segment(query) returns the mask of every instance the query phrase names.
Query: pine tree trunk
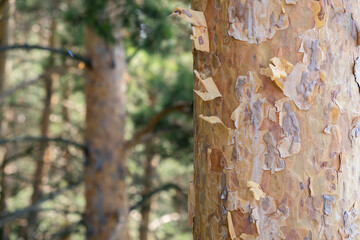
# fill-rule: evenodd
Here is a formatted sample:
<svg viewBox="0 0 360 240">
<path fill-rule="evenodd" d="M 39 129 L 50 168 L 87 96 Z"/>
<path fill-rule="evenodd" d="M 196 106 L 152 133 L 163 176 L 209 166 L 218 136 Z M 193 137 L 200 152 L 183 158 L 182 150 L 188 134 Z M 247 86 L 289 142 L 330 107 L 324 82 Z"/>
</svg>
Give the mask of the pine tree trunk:
<svg viewBox="0 0 360 240">
<path fill-rule="evenodd" d="M 319 1 L 291 0 L 226 0 L 222 1 L 192 0 L 192 9 L 204 12 L 209 30 L 210 53 L 194 50 L 194 69 L 198 71 L 202 79 L 212 77 L 222 96 L 206 101 L 197 93 L 194 97 L 194 129 L 195 133 L 194 154 L 194 202 L 190 201 L 190 220 L 193 216 L 194 239 L 360 239 L 359 204 L 360 194 L 360 143 L 358 137 L 360 126 L 359 90 L 360 78 L 360 63 L 354 64 L 360 55 L 358 44 L 358 32 L 360 20 L 360 6 L 358 1 L 324 0 Z M 194 89 L 206 92 L 198 78 L 195 78 Z"/>
<path fill-rule="evenodd" d="M 0 45 L 7 45 L 8 41 L 8 29 L 9 9 L 9 1 L 7 0 L 2 0 L 4 1 L 0 1 L 0 17 L 1 15 L 0 22 Z M 6 52 L 0 52 L 0 94 L 3 90 L 5 79 L 6 57 Z"/>
<path fill-rule="evenodd" d="M 154 174 L 154 170 L 153 163 L 154 154 L 152 151 L 151 143 L 147 143 L 146 146 L 146 151 L 145 174 L 143 182 L 144 190 L 143 188 L 142 194 L 143 196 L 147 194 L 151 191 L 152 184 L 152 179 Z M 151 198 L 149 198 L 141 207 L 140 211 L 141 217 L 140 225 L 139 230 L 139 236 L 140 234 L 139 240 L 146 240 L 148 239 L 149 231 L 149 225 L 151 209 Z"/>
<path fill-rule="evenodd" d="M 50 166 L 48 143 L 44 141 L 45 142 L 40 142 L 39 153 L 34 174 L 33 187 L 33 192 L 31 198 L 31 205 L 35 205 L 41 198 L 42 191 L 43 187 L 43 183 L 42 181 L 44 177 L 47 177 Z M 43 109 L 41 118 L 40 127 L 41 136 L 47 137 L 49 135 L 50 119 L 50 115 L 52 111 L 53 85 L 53 73 L 52 71 L 54 59 L 52 55 L 49 58 L 48 66 L 47 67 L 44 80 L 45 96 Z M 27 239 L 32 239 L 37 227 L 37 213 L 38 212 L 34 211 L 29 214 L 28 219 Z M 56 31 L 56 22 L 52 18 L 51 27 L 51 35 L 49 39 L 49 46 L 55 48 L 55 41 L 54 39 Z"/>
<path fill-rule="evenodd" d="M 0 151 L 0 175 L 1 179 L 0 184 L 1 191 L 0 196 L 0 212 L 5 213 L 7 210 L 6 200 L 7 198 L 7 184 L 6 177 L 5 168 L 7 164 L 6 156 L 7 148 L 1 146 Z M 9 230 L 7 225 L 0 227 L 0 239 L 3 240 L 8 240 L 8 234 Z"/>
<path fill-rule="evenodd" d="M 9 27 L 10 19 L 13 14 L 15 3 L 13 0 L 10 4 L 9 0 L 0 1 L 0 45 L 7 45 L 9 41 L 10 30 Z M 6 157 L 8 150 L 6 147 L 1 147 L 0 152 L 1 152 L 0 157 L 0 193 L 0 212 L 7 212 L 6 198 L 7 200 L 7 184 L 6 177 L 5 168 L 7 164 Z M 0 94 L 3 92 L 5 84 L 8 64 L 7 59 L 6 52 L 0 52 Z M 4 122 L 3 109 L 5 108 L 1 105 L 0 114 L 0 136 L 5 136 L 6 128 Z M 5 240 L 9 239 L 8 232 L 9 234 L 9 225 L 4 226 L 0 227 L 0 239 Z"/>
<path fill-rule="evenodd" d="M 124 146 L 125 108 L 125 95 L 126 85 L 123 76 L 126 69 L 125 62 L 125 53 L 122 45 L 107 44 L 95 33 L 91 29 L 87 29 L 85 38 L 87 52 L 92 62 L 92 68 L 87 70 L 86 89 L 86 121 L 85 140 L 88 150 L 85 173 L 86 198 L 87 202 L 85 215 L 87 230 L 87 239 L 119 239 L 123 240 L 128 239 L 127 221 L 128 209 L 125 180 L 126 170 L 125 162 L 126 158 L 126 154 Z"/>
</svg>

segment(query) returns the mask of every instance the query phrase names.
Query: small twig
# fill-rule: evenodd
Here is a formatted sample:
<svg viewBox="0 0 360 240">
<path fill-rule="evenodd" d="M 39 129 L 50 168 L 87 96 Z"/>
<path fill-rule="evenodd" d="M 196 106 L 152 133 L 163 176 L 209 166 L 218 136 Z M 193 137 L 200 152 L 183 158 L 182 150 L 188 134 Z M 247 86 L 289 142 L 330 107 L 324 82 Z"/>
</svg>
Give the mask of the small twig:
<svg viewBox="0 0 360 240">
<path fill-rule="evenodd" d="M 40 142 L 44 141 L 51 142 L 57 142 L 75 146 L 85 151 L 86 151 L 87 147 L 84 145 L 71 140 L 69 140 L 58 137 L 53 138 L 49 137 L 42 136 L 38 137 L 30 136 L 25 136 L 23 137 L 18 137 L 10 139 L 0 139 L 0 145 L 3 145 L 9 143 L 28 142 Z"/>
<path fill-rule="evenodd" d="M 43 75 L 41 75 L 37 77 L 36 78 L 21 82 L 21 83 L 1 93 L 0 98 L 0 103 L 2 102 L 8 97 L 12 95 L 17 91 L 27 87 L 28 86 L 33 84 L 37 82 L 45 76 Z"/>
<path fill-rule="evenodd" d="M 7 161 L 5 162 L 9 163 L 18 159 L 19 158 L 26 156 L 33 152 L 34 149 L 36 149 L 32 146 L 31 146 L 24 151 L 5 158 L 4 161 Z"/>
<path fill-rule="evenodd" d="M 34 204 L 30 206 L 21 209 L 15 210 L 16 211 L 10 213 L 4 212 L 0 212 L 0 227 L 1 227 L 8 223 L 13 221 L 18 218 L 19 218 L 24 215 L 34 211 L 38 211 L 40 208 L 41 210 L 40 205 L 45 202 L 51 200 L 52 200 L 59 195 L 65 193 L 63 192 L 69 191 L 77 187 L 83 181 L 78 181 L 78 182 L 65 189 L 62 189 L 56 192 L 48 194 L 48 196 L 43 198 Z"/>
<path fill-rule="evenodd" d="M 63 239 L 66 235 L 79 231 L 79 226 L 81 225 L 85 225 L 84 220 L 83 218 L 78 221 L 73 223 L 72 224 L 68 226 L 63 228 L 57 232 L 53 234 L 52 235 L 50 239 Z"/>
<path fill-rule="evenodd" d="M 13 45 L 6 45 L 0 46 L 0 52 L 6 51 L 19 49 L 30 50 L 41 50 L 48 51 L 50 52 L 59 54 L 70 57 L 77 60 L 81 61 L 85 63 L 87 67 L 91 68 L 91 59 L 85 57 L 85 56 L 78 54 L 73 53 L 69 50 L 60 48 L 55 48 L 47 47 L 39 45 L 21 44 L 17 44 Z"/>
<path fill-rule="evenodd" d="M 151 118 L 151 119 L 145 127 L 141 130 L 134 134 L 133 138 L 132 139 L 127 141 L 126 144 L 126 148 L 129 149 L 134 146 L 140 142 L 141 142 L 142 138 L 152 132 L 161 119 L 173 112 L 180 112 L 188 114 L 190 114 L 191 105 L 186 103 L 181 103 L 165 109 L 160 112 Z"/>
<path fill-rule="evenodd" d="M 134 52 L 134 53 L 126 58 L 126 62 L 128 65 L 131 61 L 137 54 L 141 49 L 141 47 L 138 47 Z"/>
<path fill-rule="evenodd" d="M 154 195 L 162 191 L 167 191 L 171 189 L 174 189 L 180 192 L 183 196 L 187 197 L 187 195 L 180 186 L 177 185 L 173 183 L 169 183 L 155 189 L 152 191 L 142 196 L 142 199 L 130 207 L 130 211 L 140 207 L 150 198 Z"/>
</svg>

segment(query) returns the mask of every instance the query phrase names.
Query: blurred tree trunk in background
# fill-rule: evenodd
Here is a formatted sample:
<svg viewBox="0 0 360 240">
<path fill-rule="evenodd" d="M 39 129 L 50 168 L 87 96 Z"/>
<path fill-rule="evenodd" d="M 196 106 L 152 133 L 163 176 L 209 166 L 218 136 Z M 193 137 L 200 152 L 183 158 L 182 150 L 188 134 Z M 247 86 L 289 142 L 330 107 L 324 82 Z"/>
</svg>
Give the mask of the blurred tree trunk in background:
<svg viewBox="0 0 360 240">
<path fill-rule="evenodd" d="M 126 70 L 125 53 L 122 42 L 119 41 L 113 44 L 108 43 L 91 29 L 88 26 L 85 36 L 87 54 L 92 59 L 92 68 L 87 70 L 85 87 L 86 95 L 86 119 L 85 142 L 88 149 L 85 172 L 86 199 L 87 201 L 85 213 L 85 217 L 87 230 L 87 239 L 129 239 L 128 232 L 128 206 L 125 179 L 126 175 L 126 169 L 125 162 L 126 158 L 124 133 L 125 121 L 125 96 L 126 84 L 124 80 L 124 74 Z"/>
<path fill-rule="evenodd" d="M 142 196 L 146 196 L 145 195 L 150 193 L 152 189 L 153 183 L 152 178 L 153 180 L 154 170 L 155 170 L 153 165 L 154 155 L 153 151 L 152 150 L 151 143 L 147 143 L 146 146 L 145 152 L 146 151 L 145 157 L 146 155 L 145 170 L 145 175 L 143 180 L 143 184 L 144 188 L 142 192 Z M 139 239 L 142 240 L 147 240 L 148 238 L 148 234 L 151 209 L 151 198 L 152 200 L 151 196 L 141 207 L 140 211 L 141 217 L 140 227 L 139 229 L 140 235 Z"/>
<path fill-rule="evenodd" d="M 0 2 L 0 45 L 7 45 L 8 41 L 8 28 L 9 0 L 4 0 Z M 0 188 L 1 186 L 0 203 L 0 211 L 6 211 L 6 193 L 5 170 L 5 165 L 6 167 L 5 156 L 6 148 L 1 146 L 0 162 L 1 166 L 0 171 L 1 183 Z M 5 80 L 6 58 L 6 52 L 0 52 L 0 93 L 4 92 L 3 91 Z M 1 226 L 0 231 L 0 236 L 2 240 L 8 239 L 5 232 L 5 228 Z M 2 125 L 3 117 L 3 111 L 0 111 L 0 135 L 3 135 L 3 129 Z"/>
<path fill-rule="evenodd" d="M 223 1 L 192 0 L 192 9 L 204 12 L 209 30 L 210 53 L 194 50 L 194 69 L 201 73 L 203 79 L 212 77 L 222 96 L 206 102 L 195 94 L 194 99 L 194 171 L 195 201 L 190 203 L 194 224 L 194 239 L 358 239 L 360 228 L 359 214 L 360 145 L 358 134 L 360 126 L 359 89 L 360 54 L 358 45 L 360 12 L 359 1 L 279 1 L 275 0 L 255 1 L 229 0 Z M 203 91 L 200 81 L 195 78 L 194 89 Z"/>
<path fill-rule="evenodd" d="M 0 3 L 0 45 L 7 45 L 9 41 L 10 29 L 9 25 L 14 9 L 15 5 L 15 1 L 3 0 Z M 0 186 L 1 190 L 0 195 L 0 212 L 6 212 L 6 201 L 7 189 L 5 168 L 7 164 L 6 159 L 7 147 L 0 147 Z M 8 67 L 6 52 L 0 52 L 0 94 L 3 92 L 5 84 Z M 5 136 L 6 128 L 4 122 L 4 118 L 2 106 L 0 108 L 0 136 Z M 9 239 L 7 225 L 0 227 L 0 239 L 5 240 Z"/>
<path fill-rule="evenodd" d="M 39 144 L 39 155 L 36 162 L 36 166 L 33 178 L 33 191 L 31 199 L 31 205 L 35 205 L 41 198 L 42 191 L 44 183 L 43 180 L 47 177 L 50 166 L 48 143 L 47 141 L 41 141 Z M 47 63 L 46 64 L 46 68 L 44 76 L 45 97 L 44 101 L 44 105 L 41 118 L 40 127 L 41 136 L 48 137 L 49 135 L 50 119 L 50 115 L 52 111 L 52 105 L 54 77 L 53 69 L 54 65 L 54 58 L 53 54 L 51 54 Z M 34 211 L 29 214 L 28 221 L 27 235 L 27 239 L 32 239 L 34 238 L 33 234 L 35 233 L 37 225 L 37 211 Z M 51 20 L 49 44 L 50 48 L 55 48 L 56 21 L 52 18 Z"/>
<path fill-rule="evenodd" d="M 8 43 L 8 28 L 9 10 L 10 6 L 9 4 L 9 0 L 4 0 L 0 1 L 0 45 L 7 45 Z M 6 59 L 6 52 L 0 52 L 0 93 L 3 91 L 5 79 Z"/>
<path fill-rule="evenodd" d="M 63 82 L 61 90 L 62 100 L 62 119 L 65 125 L 65 128 L 68 128 L 70 124 L 70 117 L 68 103 L 71 93 L 71 89 L 69 81 L 64 81 L 64 84 Z"/>
</svg>

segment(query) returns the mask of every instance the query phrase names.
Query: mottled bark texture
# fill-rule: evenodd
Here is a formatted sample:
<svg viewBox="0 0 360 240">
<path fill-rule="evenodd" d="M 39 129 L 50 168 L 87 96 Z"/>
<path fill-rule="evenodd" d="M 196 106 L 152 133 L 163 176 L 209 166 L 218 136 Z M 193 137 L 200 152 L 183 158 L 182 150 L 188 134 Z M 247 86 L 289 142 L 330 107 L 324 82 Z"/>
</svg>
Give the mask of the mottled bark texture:
<svg viewBox="0 0 360 240">
<path fill-rule="evenodd" d="M 202 79 L 212 77 L 222 96 L 206 101 L 195 93 L 194 100 L 195 135 L 194 154 L 194 202 L 189 204 L 194 226 L 194 239 L 360 239 L 359 203 L 360 195 L 360 141 L 358 135 L 360 127 L 360 99 L 359 88 L 354 75 L 358 74 L 354 64 L 360 53 L 358 45 L 358 33 L 360 21 L 360 2 L 355 0 L 342 1 L 338 0 L 300 0 L 296 1 L 282 0 L 192 0 L 192 9 L 204 12 L 209 30 L 210 52 L 194 51 L 194 69 L 198 71 Z M 194 77 L 194 89 L 204 91 L 201 81 Z"/>
<path fill-rule="evenodd" d="M 124 145 L 125 107 L 124 108 L 126 84 L 123 76 L 126 69 L 125 62 L 125 53 L 122 45 L 106 44 L 103 39 L 96 34 L 91 29 L 87 29 L 85 38 L 87 54 L 92 59 L 92 68 L 87 70 L 87 77 L 85 85 L 86 91 L 86 121 L 85 140 L 88 150 L 85 172 L 86 200 L 87 200 L 85 215 L 87 231 L 87 239 L 119 239 L 123 240 L 128 239 L 127 223 L 128 209 L 125 181 L 125 165 L 126 155 Z"/>
</svg>

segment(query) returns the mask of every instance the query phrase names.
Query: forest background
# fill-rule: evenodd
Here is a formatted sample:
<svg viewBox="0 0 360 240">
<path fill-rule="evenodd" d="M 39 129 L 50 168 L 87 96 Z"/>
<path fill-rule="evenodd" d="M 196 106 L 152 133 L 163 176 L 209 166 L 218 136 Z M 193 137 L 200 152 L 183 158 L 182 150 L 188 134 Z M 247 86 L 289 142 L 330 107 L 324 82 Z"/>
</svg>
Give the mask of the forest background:
<svg viewBox="0 0 360 240">
<path fill-rule="evenodd" d="M 104 189 L 110 180 L 104 175 L 86 176 L 94 165 L 85 163 L 94 157 L 88 139 L 94 129 L 102 132 L 103 125 L 98 126 L 87 116 L 87 112 L 101 112 L 90 98 L 95 95 L 105 110 L 107 102 L 100 97 L 108 93 L 92 93 L 93 88 L 87 86 L 95 69 L 104 65 L 111 70 L 120 68 L 120 75 L 109 76 L 123 82 L 122 88 L 125 92 L 118 92 L 121 104 L 106 112 L 100 121 L 110 125 L 117 119 L 123 122 L 123 131 L 115 128 L 111 136 L 101 135 L 104 144 L 109 147 L 113 138 L 117 135 L 126 150 L 120 154 L 123 167 L 126 184 L 115 185 L 120 195 L 123 191 L 128 198 L 129 218 L 129 231 L 131 239 L 191 239 L 191 228 L 186 225 L 187 211 L 187 188 L 192 175 L 192 133 L 192 44 L 189 25 L 167 17 L 177 5 L 190 8 L 190 1 L 143 0 L 0 0 L 0 181 L 0 239 L 86 239 L 86 201 L 99 199 L 99 192 L 93 194 L 86 191 L 86 182 L 103 182 Z M 98 38 L 109 54 L 121 54 L 105 65 L 103 59 L 96 59 L 90 54 L 91 42 Z M 92 32 L 94 37 L 89 37 L 86 32 Z M 122 65 L 115 61 L 126 62 Z"/>
</svg>

